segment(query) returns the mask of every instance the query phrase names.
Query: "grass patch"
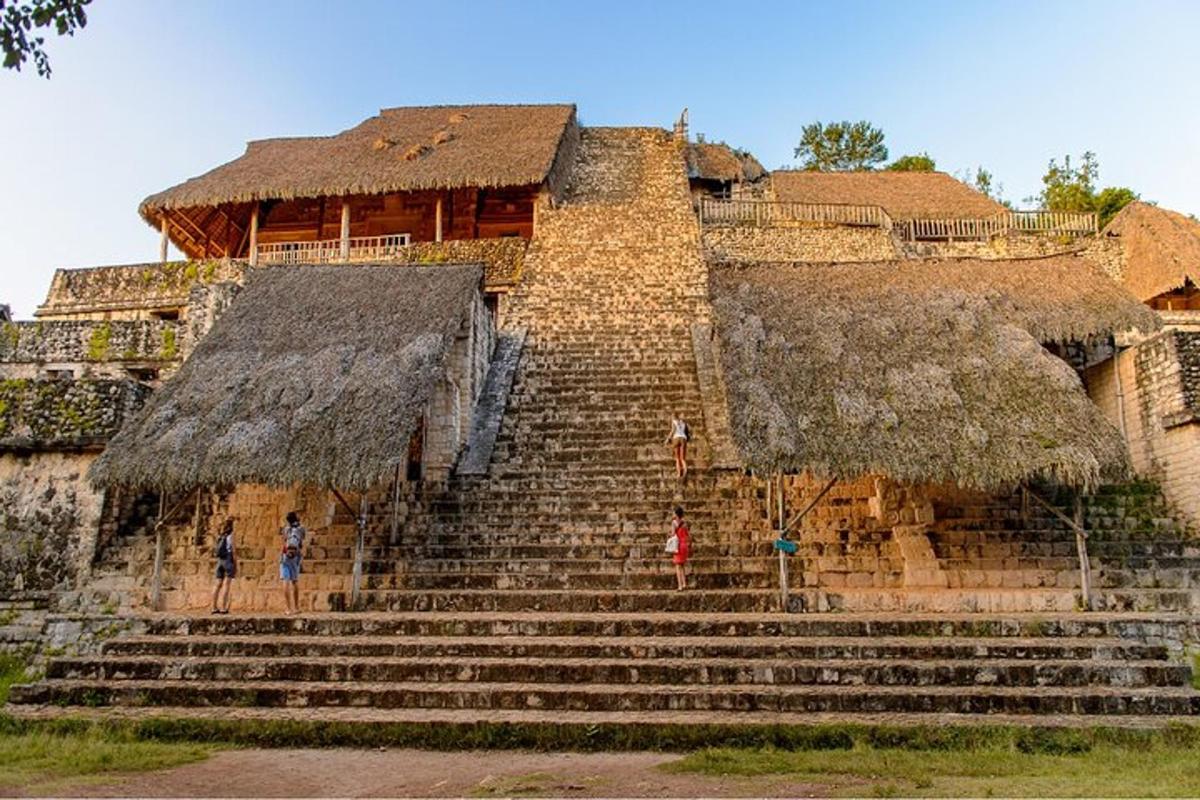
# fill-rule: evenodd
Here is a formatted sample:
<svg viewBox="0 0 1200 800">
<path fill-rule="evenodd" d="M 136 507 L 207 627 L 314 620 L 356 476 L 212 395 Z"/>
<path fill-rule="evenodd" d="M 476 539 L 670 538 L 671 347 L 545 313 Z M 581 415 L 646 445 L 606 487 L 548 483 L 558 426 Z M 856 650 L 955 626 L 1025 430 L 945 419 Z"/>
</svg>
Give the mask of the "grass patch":
<svg viewBox="0 0 1200 800">
<path fill-rule="evenodd" d="M 45 731 L 0 736 L 0 787 L 10 787 L 25 790 L 44 790 L 69 781 L 97 781 L 123 774 L 159 770 L 204 760 L 216 749 L 213 745 L 186 743 L 165 743 L 140 741 L 98 728 L 94 728 L 83 733 L 66 735 Z"/>
<path fill-rule="evenodd" d="M 9 691 L 12 685 L 34 679 L 34 675 L 30 674 L 28 658 L 23 655 L 4 651 L 0 656 L 0 708 L 7 702 Z"/>
<path fill-rule="evenodd" d="M 860 741 L 850 750 L 792 751 L 773 749 L 706 749 L 662 767 L 672 772 L 741 777 L 786 776 L 829 786 L 835 796 L 975 797 L 1200 797 L 1200 760 L 1193 742 L 1172 742 L 1169 734 L 1140 742 L 1114 743 L 1080 734 L 1069 740 L 1051 738 L 1039 741 L 1017 735 L 1005 743 L 998 740 L 984 746 L 961 749 L 898 749 Z"/>
</svg>

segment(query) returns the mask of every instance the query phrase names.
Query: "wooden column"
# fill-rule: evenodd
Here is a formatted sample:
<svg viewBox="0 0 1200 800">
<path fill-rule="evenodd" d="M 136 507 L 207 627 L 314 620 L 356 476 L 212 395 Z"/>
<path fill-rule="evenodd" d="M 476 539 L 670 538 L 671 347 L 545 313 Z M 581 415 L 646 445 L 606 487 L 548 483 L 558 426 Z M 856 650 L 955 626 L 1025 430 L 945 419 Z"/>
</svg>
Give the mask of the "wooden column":
<svg viewBox="0 0 1200 800">
<path fill-rule="evenodd" d="M 258 234 L 260 210 L 260 206 L 256 203 L 251 215 L 249 237 L 249 264 L 252 266 L 257 266 L 258 260 Z"/>
<path fill-rule="evenodd" d="M 443 205 L 441 195 L 436 199 L 435 212 L 435 241 L 439 243 L 443 241 Z"/>
<path fill-rule="evenodd" d="M 348 261 L 350 257 L 350 205 L 348 199 L 343 199 L 341 214 L 340 243 L 340 257 L 343 262 Z"/>
<path fill-rule="evenodd" d="M 166 213 L 164 212 L 161 222 L 161 235 L 159 253 L 159 259 L 161 263 L 166 263 L 168 258 L 169 234 L 169 225 Z"/>
</svg>

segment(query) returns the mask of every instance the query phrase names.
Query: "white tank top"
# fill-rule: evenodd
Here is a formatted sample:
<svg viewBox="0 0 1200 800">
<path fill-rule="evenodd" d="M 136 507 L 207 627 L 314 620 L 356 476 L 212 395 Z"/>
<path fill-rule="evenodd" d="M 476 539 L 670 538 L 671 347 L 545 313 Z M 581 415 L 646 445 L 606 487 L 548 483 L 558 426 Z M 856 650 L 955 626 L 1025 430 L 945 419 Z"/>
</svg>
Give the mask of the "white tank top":
<svg viewBox="0 0 1200 800">
<path fill-rule="evenodd" d="M 680 419 L 676 419 L 672 421 L 672 438 L 686 438 L 686 422 Z"/>
</svg>

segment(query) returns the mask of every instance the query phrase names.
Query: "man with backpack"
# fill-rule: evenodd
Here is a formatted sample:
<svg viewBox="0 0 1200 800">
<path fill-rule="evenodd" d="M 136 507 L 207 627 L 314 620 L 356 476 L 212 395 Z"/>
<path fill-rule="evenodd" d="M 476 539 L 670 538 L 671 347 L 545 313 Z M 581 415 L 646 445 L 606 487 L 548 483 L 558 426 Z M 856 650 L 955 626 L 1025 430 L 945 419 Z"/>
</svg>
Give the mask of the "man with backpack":
<svg viewBox="0 0 1200 800">
<path fill-rule="evenodd" d="M 284 587 L 286 613 L 290 615 L 299 613 L 298 582 L 300 574 L 304 542 L 307 531 L 301 526 L 298 514 L 294 511 L 288 513 L 286 518 L 287 524 L 281 529 L 282 549 L 280 560 L 280 572 Z"/>
<path fill-rule="evenodd" d="M 214 554 L 217 563 L 215 576 L 216 580 L 212 601 L 212 614 L 228 614 L 230 606 L 232 582 L 236 575 L 236 561 L 234 548 L 233 525 L 233 520 L 226 519 L 216 542 Z M 221 599 L 222 590 L 224 590 L 224 599 L 222 604 Z"/>
</svg>

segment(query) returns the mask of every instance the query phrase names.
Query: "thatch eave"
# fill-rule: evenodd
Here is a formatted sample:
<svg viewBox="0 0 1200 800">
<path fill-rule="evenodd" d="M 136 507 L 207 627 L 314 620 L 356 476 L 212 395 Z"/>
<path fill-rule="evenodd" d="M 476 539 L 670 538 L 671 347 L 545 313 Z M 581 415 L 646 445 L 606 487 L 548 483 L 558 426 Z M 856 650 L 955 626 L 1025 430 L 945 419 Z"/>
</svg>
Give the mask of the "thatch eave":
<svg viewBox="0 0 1200 800">
<path fill-rule="evenodd" d="M 1034 296 L 1036 285 L 1021 291 L 1029 272 L 988 281 L 984 264 L 933 261 L 868 264 L 714 266 L 711 277 L 721 363 L 735 443 L 747 467 L 849 479 L 878 473 L 900 481 L 953 484 L 983 490 L 1004 489 L 1034 477 L 1085 487 L 1128 473 L 1128 455 L 1119 433 L 1088 398 L 1075 371 L 1044 348 L 1041 342 L 1103 336 L 1141 318 L 1140 304 L 1079 259 L 1060 266 L 1082 281 L 1090 275 L 1100 283 L 1094 297 L 1053 269 L 1049 277 L 1060 280 L 1045 299 Z M 1070 296 L 1090 309 L 1076 313 L 1057 307 Z"/>
<path fill-rule="evenodd" d="M 130 423 L 126 424 L 91 470 L 90 477 L 96 485 L 173 490 L 252 483 L 281 487 L 300 484 L 361 491 L 386 480 L 407 457 L 408 441 L 445 370 L 448 353 L 480 288 L 481 266 L 350 266 L 271 267 L 251 272 L 245 288 L 181 368 Z"/>
</svg>

